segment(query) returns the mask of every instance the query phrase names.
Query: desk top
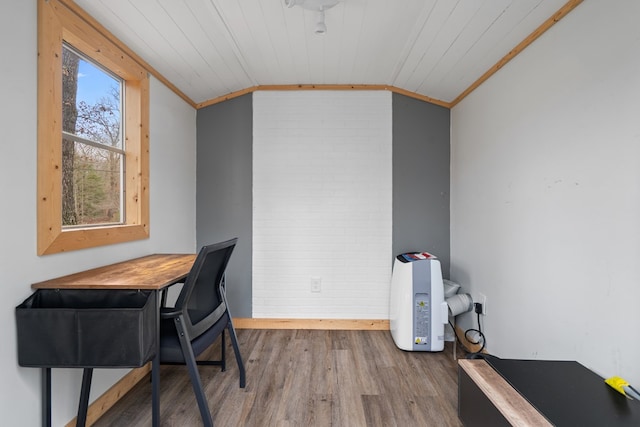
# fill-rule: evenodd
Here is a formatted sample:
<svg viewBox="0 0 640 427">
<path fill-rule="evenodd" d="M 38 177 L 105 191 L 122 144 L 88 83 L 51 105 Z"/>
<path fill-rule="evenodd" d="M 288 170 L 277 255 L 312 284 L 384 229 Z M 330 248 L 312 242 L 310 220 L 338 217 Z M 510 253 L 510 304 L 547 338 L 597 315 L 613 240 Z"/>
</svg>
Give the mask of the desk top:
<svg viewBox="0 0 640 427">
<path fill-rule="evenodd" d="M 138 289 L 161 289 L 185 278 L 189 272 L 196 258 L 196 254 L 154 254 L 84 271 L 32 284 L 33 289 Z"/>
<path fill-rule="evenodd" d="M 463 369 L 476 385 L 500 412 L 503 416 L 511 425 L 524 426 L 552 427 L 552 424 L 524 397 L 516 390 L 497 372 L 484 360 L 480 359 L 458 359 L 459 367 Z"/>
<path fill-rule="evenodd" d="M 487 356 L 484 361 L 476 360 L 464 362 L 482 364 L 486 363 L 509 383 L 513 388 L 555 426 L 640 426 L 640 401 L 630 400 L 605 384 L 605 380 L 576 361 L 511 360 Z M 466 370 L 469 368 L 460 361 L 461 366 Z"/>
</svg>

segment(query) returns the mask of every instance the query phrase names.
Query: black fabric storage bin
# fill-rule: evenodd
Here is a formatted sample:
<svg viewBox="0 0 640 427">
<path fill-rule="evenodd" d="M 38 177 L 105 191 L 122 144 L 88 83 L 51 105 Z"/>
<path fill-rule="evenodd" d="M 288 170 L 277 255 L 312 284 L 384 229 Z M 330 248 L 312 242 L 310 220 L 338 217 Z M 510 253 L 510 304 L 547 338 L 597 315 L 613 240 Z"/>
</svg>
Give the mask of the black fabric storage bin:
<svg viewBox="0 0 640 427">
<path fill-rule="evenodd" d="M 140 367 L 156 355 L 156 324 L 157 308 L 156 293 L 152 291 L 92 289 L 88 290 L 64 289 L 39 289 L 16 308 L 16 313 L 19 365 L 27 367 Z"/>
</svg>

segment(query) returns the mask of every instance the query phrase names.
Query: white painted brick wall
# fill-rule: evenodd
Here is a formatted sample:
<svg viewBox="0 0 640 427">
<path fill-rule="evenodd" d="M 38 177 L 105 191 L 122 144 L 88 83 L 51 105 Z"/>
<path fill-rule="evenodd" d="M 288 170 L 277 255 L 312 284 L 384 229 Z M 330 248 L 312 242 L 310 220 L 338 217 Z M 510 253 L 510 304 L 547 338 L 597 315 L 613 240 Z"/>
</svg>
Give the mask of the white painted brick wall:
<svg viewBox="0 0 640 427">
<path fill-rule="evenodd" d="M 253 93 L 253 317 L 380 319 L 388 319 L 388 299 L 392 254 L 392 100 L 389 91 L 259 91 Z M 311 293 L 311 277 L 321 277 L 321 293 Z"/>
</svg>

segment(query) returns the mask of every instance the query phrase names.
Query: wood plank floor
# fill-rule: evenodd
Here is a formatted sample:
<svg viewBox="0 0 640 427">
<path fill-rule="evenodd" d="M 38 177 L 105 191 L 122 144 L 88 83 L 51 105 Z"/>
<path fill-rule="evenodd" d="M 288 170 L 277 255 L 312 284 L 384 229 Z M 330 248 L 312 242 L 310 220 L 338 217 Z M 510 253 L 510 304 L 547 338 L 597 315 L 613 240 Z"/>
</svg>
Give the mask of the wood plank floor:
<svg viewBox="0 0 640 427">
<path fill-rule="evenodd" d="M 237 368 L 231 347 L 227 349 L 227 370 L 223 373 L 217 366 L 202 366 L 200 371 L 215 426 L 357 426 L 461 426 L 457 413 L 457 365 L 452 356 L 452 343 L 448 343 L 443 353 L 405 352 L 396 348 L 388 331 L 260 330 L 242 329 L 237 332 L 247 376 L 247 388 L 239 389 Z M 163 366 L 161 372 L 161 426 L 198 426 L 202 424 L 186 368 L 182 366 Z M 148 379 L 139 383 L 94 425 L 99 427 L 110 426 L 151 426 L 151 385 Z M 219 343 L 211 349 L 217 354 Z"/>
</svg>

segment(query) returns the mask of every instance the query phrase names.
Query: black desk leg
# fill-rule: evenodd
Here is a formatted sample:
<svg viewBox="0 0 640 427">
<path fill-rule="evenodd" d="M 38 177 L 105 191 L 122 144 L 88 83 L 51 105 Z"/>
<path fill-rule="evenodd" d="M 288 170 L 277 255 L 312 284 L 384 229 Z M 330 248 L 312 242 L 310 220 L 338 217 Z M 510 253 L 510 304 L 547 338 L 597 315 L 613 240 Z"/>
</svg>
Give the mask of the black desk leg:
<svg viewBox="0 0 640 427">
<path fill-rule="evenodd" d="M 152 362 L 152 371 L 151 375 L 152 381 L 152 427 L 159 427 L 160 414 L 160 410 L 159 406 L 160 398 L 159 394 L 160 390 L 160 382 L 159 367 L 160 363 L 159 358 L 159 353 L 154 358 Z"/>
<path fill-rule="evenodd" d="M 155 299 L 154 304 L 155 302 L 157 308 L 156 313 L 156 354 L 152 361 L 152 370 L 151 374 L 152 388 L 152 427 L 159 427 L 160 423 L 160 310 L 161 306 L 158 306 L 158 291 L 154 291 Z M 163 303 L 166 296 L 166 292 L 163 292 Z"/>
<path fill-rule="evenodd" d="M 84 427 L 86 423 L 88 404 L 90 391 L 92 378 L 93 368 L 84 368 L 82 382 L 80 398 L 77 417 L 76 422 L 76 427 Z"/>
<path fill-rule="evenodd" d="M 42 427 L 51 427 L 51 368 L 42 368 Z"/>
</svg>

